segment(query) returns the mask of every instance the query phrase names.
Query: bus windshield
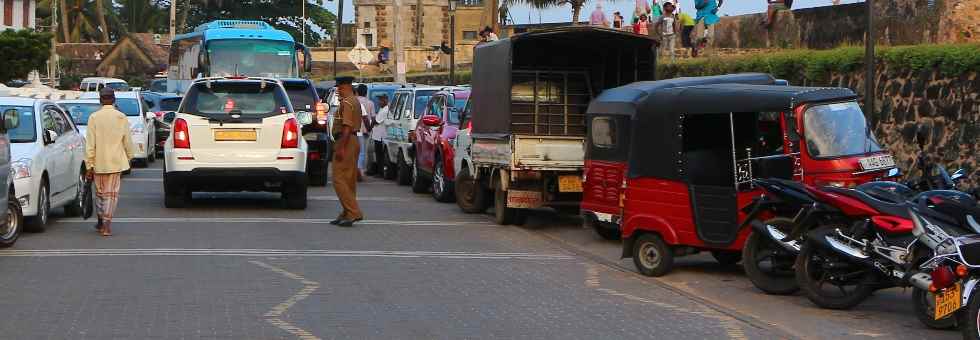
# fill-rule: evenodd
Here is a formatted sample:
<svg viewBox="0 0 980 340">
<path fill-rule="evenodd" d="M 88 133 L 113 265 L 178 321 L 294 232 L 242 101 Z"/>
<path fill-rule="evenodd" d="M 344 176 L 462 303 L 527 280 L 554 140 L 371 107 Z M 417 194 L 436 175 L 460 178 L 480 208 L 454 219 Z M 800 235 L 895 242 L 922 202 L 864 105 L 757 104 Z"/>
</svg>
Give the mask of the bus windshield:
<svg viewBox="0 0 980 340">
<path fill-rule="evenodd" d="M 212 76 L 227 76 L 240 75 L 270 77 L 297 77 L 296 55 L 293 42 L 283 41 L 243 39 L 211 40 L 207 45 Z"/>
</svg>

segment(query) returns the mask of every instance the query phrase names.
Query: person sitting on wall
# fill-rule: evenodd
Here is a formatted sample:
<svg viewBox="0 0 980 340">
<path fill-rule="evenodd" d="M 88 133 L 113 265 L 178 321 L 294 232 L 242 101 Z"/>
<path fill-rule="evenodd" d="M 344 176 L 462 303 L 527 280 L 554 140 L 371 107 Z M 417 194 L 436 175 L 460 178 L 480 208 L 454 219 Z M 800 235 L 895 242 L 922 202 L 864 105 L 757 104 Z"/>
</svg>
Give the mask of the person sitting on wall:
<svg viewBox="0 0 980 340">
<path fill-rule="evenodd" d="M 792 4 L 792 0 L 767 0 L 768 6 L 766 19 L 761 23 L 765 28 L 771 30 L 776 21 L 776 17 L 779 11 L 790 10 Z"/>
</svg>

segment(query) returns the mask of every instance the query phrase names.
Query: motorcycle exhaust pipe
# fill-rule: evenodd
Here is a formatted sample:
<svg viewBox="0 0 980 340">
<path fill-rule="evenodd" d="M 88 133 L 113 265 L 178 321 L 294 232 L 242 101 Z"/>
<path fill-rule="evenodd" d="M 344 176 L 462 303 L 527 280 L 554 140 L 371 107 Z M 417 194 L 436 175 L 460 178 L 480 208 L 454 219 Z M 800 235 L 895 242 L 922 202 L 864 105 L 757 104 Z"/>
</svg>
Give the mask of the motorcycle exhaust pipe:
<svg viewBox="0 0 980 340">
<path fill-rule="evenodd" d="M 915 287 L 923 290 L 928 291 L 930 286 L 932 285 L 932 280 L 931 275 L 924 273 L 920 272 L 912 275 L 908 281 L 911 285 Z"/>
<path fill-rule="evenodd" d="M 871 256 L 866 253 L 861 249 L 852 246 L 832 236 L 833 233 L 838 233 L 837 229 L 824 228 L 812 231 L 807 237 L 807 241 L 811 244 L 836 253 L 843 256 L 848 260 L 873 269 L 877 269 Z"/>
<path fill-rule="evenodd" d="M 786 250 L 797 255 L 800 252 L 801 248 L 800 242 L 796 239 L 792 239 L 788 241 L 784 241 L 786 238 L 786 234 L 777 229 L 769 227 L 769 226 L 757 220 L 754 220 L 750 223 L 754 230 L 754 231 L 766 236 L 770 240 L 781 246 Z"/>
</svg>

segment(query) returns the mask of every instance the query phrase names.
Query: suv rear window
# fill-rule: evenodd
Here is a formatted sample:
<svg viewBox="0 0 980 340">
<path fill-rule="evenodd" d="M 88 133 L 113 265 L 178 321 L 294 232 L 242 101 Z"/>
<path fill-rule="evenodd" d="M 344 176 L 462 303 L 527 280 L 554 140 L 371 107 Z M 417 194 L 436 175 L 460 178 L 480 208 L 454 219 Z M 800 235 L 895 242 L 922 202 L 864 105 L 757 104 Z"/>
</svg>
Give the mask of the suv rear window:
<svg viewBox="0 0 980 340">
<path fill-rule="evenodd" d="M 292 103 L 293 107 L 299 110 L 313 110 L 317 99 L 315 90 L 310 87 L 308 83 L 286 83 L 284 86 L 291 103 Z"/>
<path fill-rule="evenodd" d="M 217 81 L 211 83 L 210 89 L 205 83 L 198 83 L 193 85 L 186 94 L 179 111 L 183 113 L 203 116 L 218 119 L 229 117 L 229 113 L 235 112 L 240 113 L 243 118 L 262 118 L 281 114 L 292 111 L 285 94 L 280 87 L 275 84 L 268 83 L 263 87 L 260 82 L 252 81 Z"/>
<path fill-rule="evenodd" d="M 160 100 L 160 111 L 176 111 L 180 104 L 182 98 L 166 98 Z"/>
</svg>

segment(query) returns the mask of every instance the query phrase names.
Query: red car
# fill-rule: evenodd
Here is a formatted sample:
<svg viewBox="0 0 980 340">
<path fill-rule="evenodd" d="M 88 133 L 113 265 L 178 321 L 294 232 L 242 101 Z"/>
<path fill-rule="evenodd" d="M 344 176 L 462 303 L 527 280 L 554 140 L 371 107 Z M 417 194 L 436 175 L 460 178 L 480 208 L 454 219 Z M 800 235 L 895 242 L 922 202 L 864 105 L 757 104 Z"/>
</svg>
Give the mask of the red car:
<svg viewBox="0 0 980 340">
<path fill-rule="evenodd" d="M 456 137 L 460 121 L 460 115 L 470 94 L 470 90 L 466 88 L 446 88 L 434 94 L 427 105 L 416 128 L 413 146 L 414 154 L 412 191 L 418 193 L 423 193 L 431 190 L 433 197 L 439 202 L 451 202 L 454 198 L 454 190 L 453 186 L 454 176 L 453 161 L 454 153 L 452 142 Z"/>
</svg>

